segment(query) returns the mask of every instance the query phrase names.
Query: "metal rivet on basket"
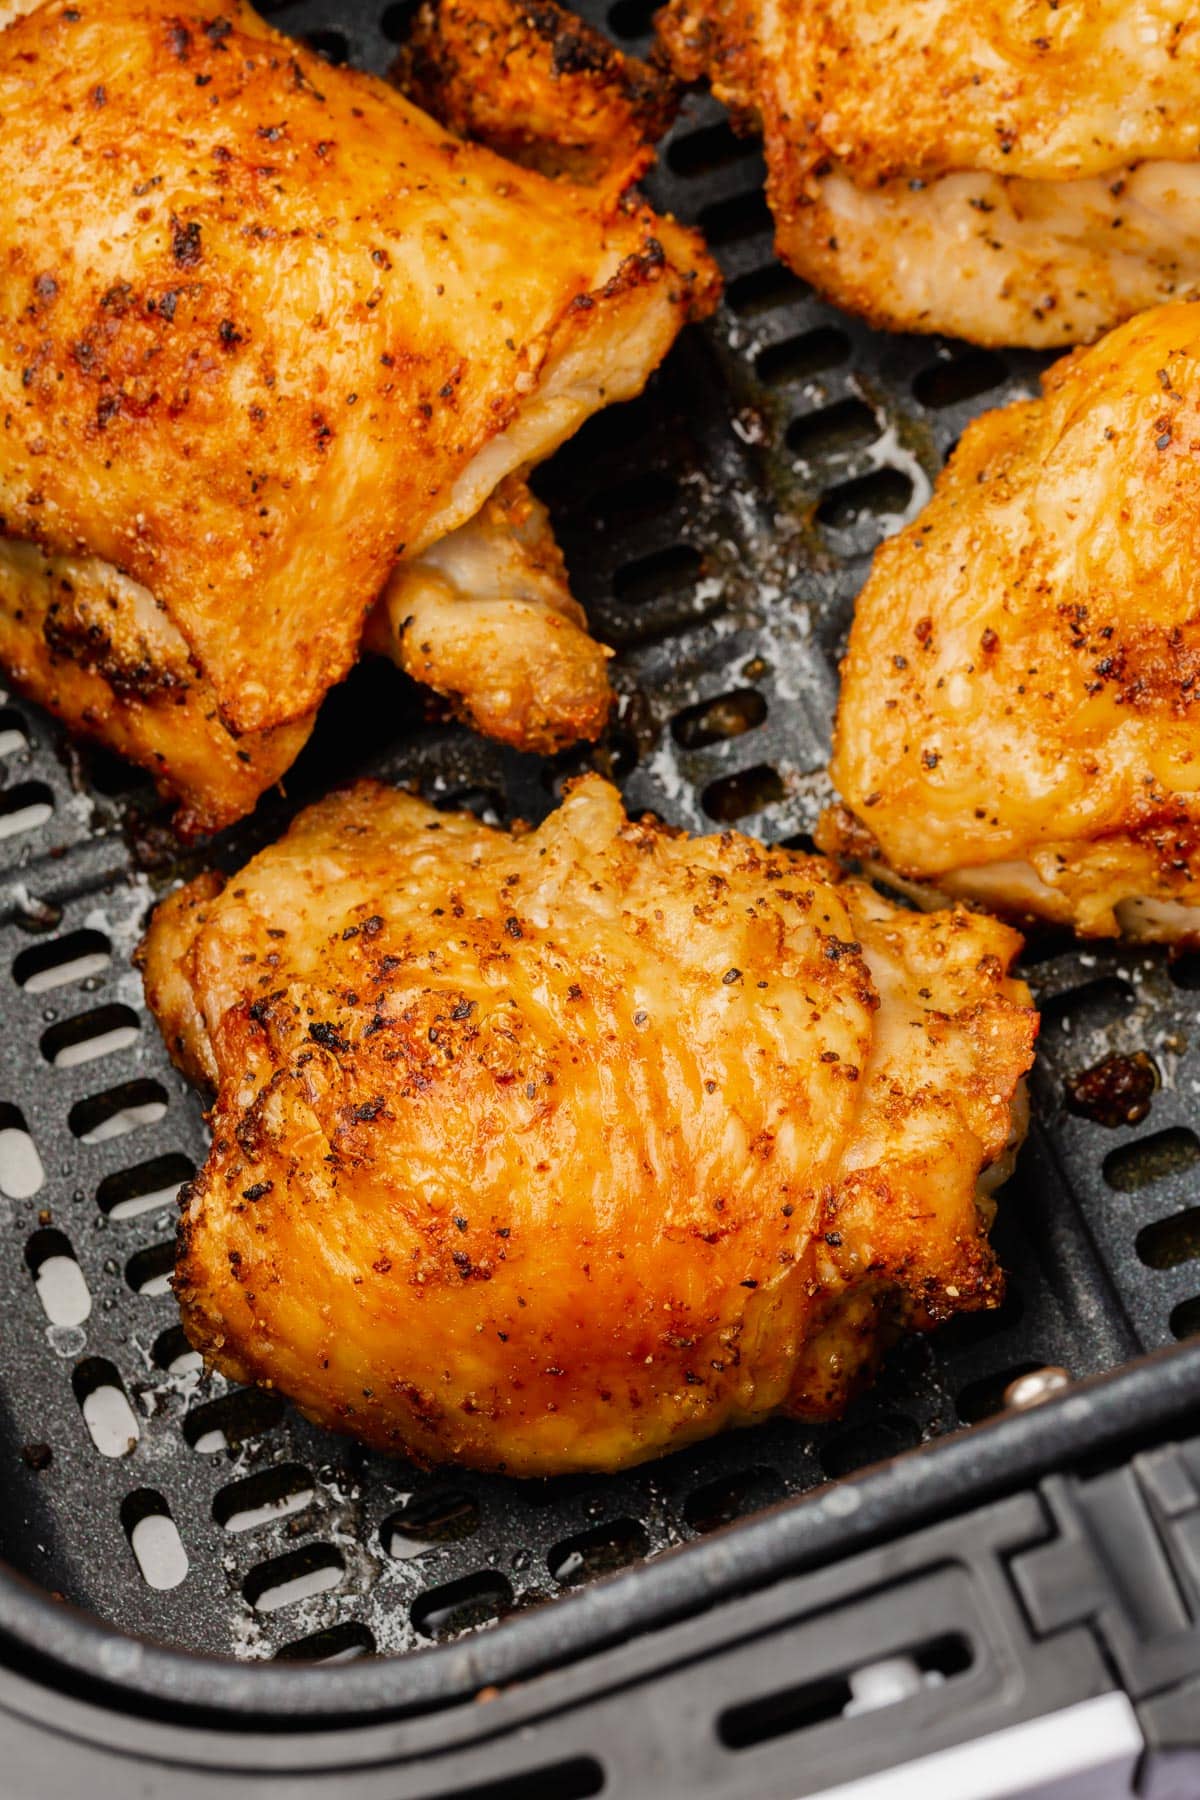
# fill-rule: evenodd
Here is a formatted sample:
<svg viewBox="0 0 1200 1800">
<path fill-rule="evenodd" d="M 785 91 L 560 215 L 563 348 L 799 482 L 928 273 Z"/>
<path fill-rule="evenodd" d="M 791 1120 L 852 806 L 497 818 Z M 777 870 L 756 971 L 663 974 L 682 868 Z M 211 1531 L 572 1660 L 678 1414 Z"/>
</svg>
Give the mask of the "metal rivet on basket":
<svg viewBox="0 0 1200 1800">
<path fill-rule="evenodd" d="M 1039 1404 L 1055 1396 L 1070 1385 L 1071 1377 L 1065 1369 L 1056 1365 L 1047 1365 L 1022 1374 L 1009 1383 L 1004 1390 L 1003 1401 L 1006 1409 L 1019 1410 Z"/>
</svg>

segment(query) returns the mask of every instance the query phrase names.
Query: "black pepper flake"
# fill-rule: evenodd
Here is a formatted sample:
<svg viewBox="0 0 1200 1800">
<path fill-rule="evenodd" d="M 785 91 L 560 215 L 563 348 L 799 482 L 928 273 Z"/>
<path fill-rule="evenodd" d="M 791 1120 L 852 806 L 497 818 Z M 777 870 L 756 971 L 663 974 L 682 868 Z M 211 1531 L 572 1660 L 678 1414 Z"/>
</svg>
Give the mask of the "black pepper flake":
<svg viewBox="0 0 1200 1800">
<path fill-rule="evenodd" d="M 452 1020 L 461 1021 L 469 1018 L 475 1008 L 475 1002 L 468 1000 L 462 1000 L 452 1010 L 450 1016 Z"/>
<path fill-rule="evenodd" d="M 523 936 L 523 931 L 519 920 L 511 915 L 505 919 L 505 932 L 512 938 L 519 941 Z"/>
<path fill-rule="evenodd" d="M 170 223 L 172 235 L 172 255 L 177 266 L 185 268 L 194 267 L 199 264 L 202 255 L 201 242 L 201 227 L 199 222 L 194 220 L 184 224 L 172 215 Z"/>
<path fill-rule="evenodd" d="M 384 1100 L 382 1096 L 377 1096 L 359 1105 L 354 1110 L 352 1116 L 355 1121 L 364 1123 L 373 1122 L 384 1109 Z"/>
<path fill-rule="evenodd" d="M 242 1192 L 242 1198 L 251 1201 L 257 1201 L 265 1196 L 273 1190 L 274 1184 L 272 1180 L 267 1180 L 254 1183 Z"/>
<path fill-rule="evenodd" d="M 361 929 L 364 936 L 371 938 L 377 935 L 384 928 L 384 919 L 379 915 L 373 915 L 363 922 Z"/>
<path fill-rule="evenodd" d="M 742 973 L 737 967 L 732 967 L 725 972 L 722 978 L 723 985 L 732 985 L 742 979 Z"/>
<path fill-rule="evenodd" d="M 468 1230 L 469 1222 L 466 1217 L 457 1214 L 453 1219 L 453 1223 L 460 1232 L 464 1233 Z"/>
<path fill-rule="evenodd" d="M 315 1022 L 308 1027 L 308 1034 L 311 1039 L 322 1047 L 336 1053 L 344 1053 L 349 1049 L 349 1045 L 332 1024 L 325 1022 Z"/>
<path fill-rule="evenodd" d="M 233 321 L 228 318 L 221 320 L 218 329 L 218 336 L 223 347 L 228 350 L 232 350 L 243 341 L 242 335 L 237 329 Z"/>
<path fill-rule="evenodd" d="M 752 1278 L 746 1278 L 740 1284 L 743 1288 L 752 1289 L 757 1289 L 759 1284 L 757 1280 Z"/>
</svg>

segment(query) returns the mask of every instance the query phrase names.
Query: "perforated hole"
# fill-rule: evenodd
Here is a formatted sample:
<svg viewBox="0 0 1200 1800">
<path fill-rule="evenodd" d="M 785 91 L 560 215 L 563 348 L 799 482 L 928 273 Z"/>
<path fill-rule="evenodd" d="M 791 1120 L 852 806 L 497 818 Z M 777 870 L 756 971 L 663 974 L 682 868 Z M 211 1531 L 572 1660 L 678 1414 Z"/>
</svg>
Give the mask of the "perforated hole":
<svg viewBox="0 0 1200 1800">
<path fill-rule="evenodd" d="M 809 381 L 816 375 L 844 364 L 849 358 L 851 350 L 850 340 L 844 332 L 830 325 L 814 328 L 770 346 L 760 352 L 756 360 L 756 372 L 761 380 L 772 385 L 796 384 Z"/>
<path fill-rule="evenodd" d="M 29 749 L 29 742 L 21 715 L 11 708 L 0 708 L 0 759 L 6 759 Z"/>
<path fill-rule="evenodd" d="M 726 303 L 734 310 L 744 315 L 765 313 L 796 302 L 811 292 L 807 284 L 781 263 L 773 262 L 745 274 L 728 283 L 725 292 Z"/>
<path fill-rule="evenodd" d="M 184 1438 L 195 1451 L 202 1454 L 236 1448 L 264 1434 L 279 1424 L 284 1412 L 284 1403 L 275 1391 L 256 1388 L 243 1388 L 193 1407 L 183 1419 Z"/>
<path fill-rule="evenodd" d="M 115 1220 L 129 1219 L 148 1211 L 175 1204 L 181 1186 L 193 1177 L 195 1170 L 191 1160 L 179 1153 L 167 1153 L 106 1176 L 97 1187 L 96 1201 L 101 1211 Z"/>
<path fill-rule="evenodd" d="M 623 565 L 614 573 L 613 590 L 616 597 L 627 604 L 636 605 L 668 595 L 678 594 L 694 585 L 702 570 L 702 556 L 692 546 L 681 543 L 668 546 Z"/>
<path fill-rule="evenodd" d="M 380 1535 L 384 1548 L 394 1557 L 409 1558 L 435 1547 L 460 1540 L 474 1534 L 479 1527 L 480 1512 L 477 1500 L 465 1490 L 447 1488 L 419 1491 L 403 1497 L 402 1504 L 387 1517 L 381 1527 Z"/>
<path fill-rule="evenodd" d="M 618 0 L 609 9 L 607 16 L 608 27 L 616 36 L 630 40 L 636 40 L 649 34 L 654 13 L 657 9 L 658 0 Z"/>
<path fill-rule="evenodd" d="M 345 1575 L 344 1560 L 335 1546 L 317 1543 L 258 1564 L 249 1572 L 243 1584 L 243 1595 L 257 1612 L 269 1613 L 338 1587 Z"/>
<path fill-rule="evenodd" d="M 104 1142 L 157 1122 L 166 1112 L 168 1096 L 164 1087 L 157 1081 L 144 1078 L 128 1082 L 76 1103 L 68 1114 L 68 1124 L 73 1134 L 87 1144 Z"/>
<path fill-rule="evenodd" d="M 1012 1382 L 1045 1366 L 1045 1359 L 1032 1359 L 1022 1361 L 965 1385 L 958 1395 L 957 1406 L 959 1417 L 966 1423 L 974 1423 L 1004 1411 L 1006 1390 Z"/>
<path fill-rule="evenodd" d="M 131 1454 L 140 1439 L 139 1423 L 124 1389 L 119 1371 L 111 1361 L 98 1357 L 91 1357 L 78 1364 L 73 1373 L 72 1384 L 89 1434 L 96 1450 L 105 1457 L 118 1458 Z"/>
<path fill-rule="evenodd" d="M 952 358 L 935 362 L 920 372 L 913 381 L 914 396 L 920 404 L 931 409 L 940 409 L 966 402 L 999 387 L 1007 379 L 1007 367 L 1000 356 L 983 348 L 958 351 Z"/>
<path fill-rule="evenodd" d="M 701 210 L 698 223 L 709 244 L 715 248 L 773 233 L 774 225 L 764 194 L 759 189 L 708 205 Z"/>
<path fill-rule="evenodd" d="M 53 815 L 54 806 L 52 790 L 41 781 L 25 781 L 0 792 L 0 840 L 29 832 L 46 823 Z"/>
<path fill-rule="evenodd" d="M 413 20 L 419 8 L 420 0 L 395 0 L 384 8 L 380 18 L 380 25 L 384 36 L 392 43 L 402 42 L 409 34 Z"/>
<path fill-rule="evenodd" d="M 684 1517 L 690 1528 L 699 1533 L 707 1533 L 782 1499 L 786 1490 L 782 1477 L 773 1468 L 755 1467 L 721 1477 L 694 1490 L 685 1502 Z"/>
<path fill-rule="evenodd" d="M 375 1654 L 375 1638 L 368 1627 L 358 1621 L 346 1621 L 292 1641 L 280 1647 L 276 1654 L 277 1660 L 315 1663 L 336 1663 L 355 1660 L 362 1656 Z"/>
<path fill-rule="evenodd" d="M 903 514 L 911 502 L 914 490 L 911 477 L 901 470 L 886 465 L 830 488 L 819 503 L 816 516 L 819 523 L 833 530 L 847 531 L 867 520 L 873 520 L 881 526 Z"/>
<path fill-rule="evenodd" d="M 417 1597 L 410 1610 L 411 1623 L 421 1635 L 436 1638 L 452 1636 L 495 1620 L 512 1605 L 513 1597 L 511 1585 L 505 1576 L 493 1569 L 474 1573 L 430 1590 Z"/>
<path fill-rule="evenodd" d="M 282 1519 L 305 1508 L 314 1498 L 315 1485 L 309 1472 L 298 1464 L 282 1464 L 229 1484 L 218 1491 L 213 1503 L 213 1516 L 225 1530 L 235 1534 L 277 1523 Z"/>
<path fill-rule="evenodd" d="M 175 1325 L 165 1329 L 155 1339 L 152 1348 L 152 1359 L 157 1368 L 176 1375 L 199 1369 L 203 1361 L 200 1353 L 192 1348 L 181 1325 Z"/>
<path fill-rule="evenodd" d="M 1129 983 L 1119 978 L 1106 976 L 1096 978 L 1059 994 L 1046 997 L 1041 1004 L 1043 1030 L 1052 1026 L 1066 1033 L 1080 1033 L 1100 1028 L 1134 1005 L 1134 992 Z"/>
<path fill-rule="evenodd" d="M 757 764 L 752 767 L 713 781 L 702 791 L 701 802 L 705 813 L 711 818 L 723 823 L 730 823 L 779 803 L 786 799 L 786 788 L 777 771 L 766 764 Z"/>
<path fill-rule="evenodd" d="M 802 459 L 811 461 L 834 455 L 842 455 L 868 446 L 881 435 L 881 423 L 873 409 L 861 400 L 850 398 L 795 419 L 786 431 L 787 446 Z"/>
<path fill-rule="evenodd" d="M 868 1421 L 839 1429 L 824 1445 L 820 1454 L 822 1468 L 829 1479 L 838 1479 L 870 1465 L 891 1458 L 916 1445 L 920 1440 L 920 1431 L 913 1421 L 897 1413 L 882 1413 Z"/>
<path fill-rule="evenodd" d="M 43 1165 L 23 1115 L 17 1107 L 0 1102 L 0 1192 L 12 1199 L 30 1198 L 42 1189 L 45 1178 Z"/>
<path fill-rule="evenodd" d="M 143 1488 L 130 1493 L 121 1504 L 121 1520 L 137 1565 L 146 1583 L 157 1591 L 176 1588 L 186 1577 L 189 1566 L 188 1557 L 177 1527 L 163 1496 L 153 1489 Z"/>
<path fill-rule="evenodd" d="M 1200 1207 L 1194 1206 L 1146 1225 L 1137 1235 L 1136 1248 L 1140 1260 L 1149 1267 L 1160 1270 L 1167 1270 L 1200 1257 Z"/>
<path fill-rule="evenodd" d="M 45 1228 L 33 1233 L 26 1245 L 26 1261 L 34 1278 L 39 1299 L 47 1319 L 55 1326 L 69 1327 L 83 1324 L 91 1313 L 91 1297 L 85 1277 L 68 1238 L 58 1229 Z"/>
<path fill-rule="evenodd" d="M 1175 985 L 1187 991 L 1194 991 L 1200 989 L 1200 952 L 1192 951 L 1180 955 L 1168 964 L 1170 976 Z"/>
<path fill-rule="evenodd" d="M 140 1027 L 137 1015 L 127 1005 L 111 1004 L 50 1026 L 41 1036 L 40 1046 L 43 1057 L 56 1068 L 67 1069 L 116 1053 L 131 1046 L 137 1039 Z"/>
<path fill-rule="evenodd" d="M 331 28 L 313 30 L 305 35 L 305 41 L 309 47 L 326 61 L 335 66 L 345 65 L 350 55 L 350 42 L 345 33 Z"/>
<path fill-rule="evenodd" d="M 668 510 L 677 499 L 680 491 L 677 481 L 659 471 L 649 471 L 635 479 L 621 481 L 599 491 L 592 497 L 591 508 L 596 518 L 609 528 L 618 529 L 651 518 L 657 518 Z"/>
<path fill-rule="evenodd" d="M 36 994 L 101 975 L 109 968 L 111 961 L 111 945 L 109 939 L 99 931 L 86 928 L 26 948 L 15 957 L 12 967 L 14 979 L 27 993 Z"/>
<path fill-rule="evenodd" d="M 749 160 L 757 160 L 761 153 L 759 145 L 751 138 L 737 135 L 726 120 L 675 136 L 667 148 L 667 161 L 670 168 L 683 178 L 692 178 L 715 172 Z"/>
<path fill-rule="evenodd" d="M 1178 1304 L 1172 1311 L 1170 1317 L 1170 1328 L 1175 1338 L 1182 1340 L 1200 1334 L 1200 1294 Z"/>
<path fill-rule="evenodd" d="M 153 1298 L 169 1293 L 175 1258 L 175 1247 L 173 1241 L 164 1241 L 136 1252 L 126 1263 L 126 1279 L 130 1288 L 140 1295 Z"/>
<path fill-rule="evenodd" d="M 767 702 L 756 689 L 746 688 L 725 693 L 686 708 L 676 715 L 672 723 L 672 732 L 677 742 L 685 749 L 697 750 L 722 741 L 743 735 L 761 726 L 767 716 Z"/>
<path fill-rule="evenodd" d="M 599 1524 L 554 1544 L 547 1556 L 547 1567 L 554 1580 L 563 1586 L 578 1586 L 628 1566 L 644 1558 L 649 1552 L 649 1536 L 639 1521 L 627 1517 Z"/>
<path fill-rule="evenodd" d="M 1182 1127 L 1176 1127 L 1140 1139 L 1111 1151 L 1104 1159 L 1103 1168 L 1104 1177 L 1109 1186 L 1119 1191 L 1132 1192 L 1193 1167 L 1200 1159 L 1200 1140 L 1192 1130 Z"/>
</svg>

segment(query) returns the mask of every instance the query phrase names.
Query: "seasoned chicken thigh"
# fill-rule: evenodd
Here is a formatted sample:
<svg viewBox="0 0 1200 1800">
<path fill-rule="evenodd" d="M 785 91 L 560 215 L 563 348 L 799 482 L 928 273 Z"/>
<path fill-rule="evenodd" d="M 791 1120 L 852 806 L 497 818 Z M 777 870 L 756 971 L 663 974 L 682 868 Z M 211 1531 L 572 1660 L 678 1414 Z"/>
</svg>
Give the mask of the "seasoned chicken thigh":
<svg viewBox="0 0 1200 1800">
<path fill-rule="evenodd" d="M 989 1198 L 1023 1126 L 1019 1088 L 1037 1026 L 1024 986 L 1005 973 L 1020 940 L 1003 925 L 960 909 L 929 916 L 898 910 L 861 881 L 836 882 L 830 865 L 730 834 L 695 840 L 625 816 L 615 788 L 587 776 L 539 830 L 513 837 L 370 782 L 316 804 L 229 884 L 204 876 L 159 906 L 143 949 L 147 995 L 175 1057 L 216 1091 L 211 1158 L 185 1195 L 176 1286 L 189 1338 L 233 1379 L 272 1383 L 312 1417 L 389 1451 L 529 1475 L 621 1467 L 778 1410 L 813 1420 L 836 1415 L 900 1327 L 925 1329 L 959 1311 L 996 1305 L 1003 1284 L 987 1242 Z"/>
<path fill-rule="evenodd" d="M 320 62 L 240 5 L 98 0 L 79 8 L 52 1 L 0 31 L 0 229 L 11 249 L 0 271 L 0 513 L 5 531 L 56 558 L 80 559 L 112 589 L 133 582 L 190 666 L 194 707 L 240 740 L 288 729 L 250 759 L 265 781 L 356 655 L 365 619 L 399 557 L 417 557 L 475 516 L 507 475 L 548 454 L 596 408 L 639 392 L 687 316 L 712 304 L 716 275 L 694 238 L 634 199 L 550 180 L 455 139 L 383 82 Z M 196 799 L 192 769 L 173 783 L 197 817 L 228 818 L 244 801 L 225 780 L 225 750 L 214 757 L 214 793 Z M 20 621 L 11 578 L 0 582 L 0 603 L 27 667 L 46 657 Z M 67 688 L 29 678 L 33 691 L 78 718 Z M 92 729 L 108 737 L 112 692 L 93 710 Z M 552 657 L 556 631 L 532 638 L 537 656 Z M 169 742 L 155 772 L 172 785 Z"/>
<path fill-rule="evenodd" d="M 692 80 L 705 73 L 738 115 L 763 130 L 780 256 L 837 303 L 893 330 L 950 332 L 979 343 L 1057 347 L 1088 340 L 1146 306 L 1200 292 L 1200 7 L 1178 0 L 1071 0 L 882 0 L 673 0 L 658 17 L 662 41 L 678 72 Z"/>
<path fill-rule="evenodd" d="M 948 892 L 1071 924 L 1086 934 L 1173 938 L 1197 931 L 1200 900 L 1200 303 L 1153 310 L 1051 368 L 1041 397 L 988 413 L 970 424 L 922 514 L 880 550 L 858 601 L 844 673 L 831 775 L 849 810 L 825 819 L 819 839 Z"/>
</svg>

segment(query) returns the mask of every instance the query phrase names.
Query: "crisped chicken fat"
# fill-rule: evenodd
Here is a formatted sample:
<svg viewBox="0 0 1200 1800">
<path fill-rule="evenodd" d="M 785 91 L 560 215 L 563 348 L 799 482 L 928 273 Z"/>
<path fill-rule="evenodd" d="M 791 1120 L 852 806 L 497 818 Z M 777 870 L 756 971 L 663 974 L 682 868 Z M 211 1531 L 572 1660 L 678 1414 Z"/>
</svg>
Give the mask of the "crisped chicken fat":
<svg viewBox="0 0 1200 1800">
<path fill-rule="evenodd" d="M 1044 397 L 989 412 L 968 426 L 925 511 L 879 551 L 859 599 L 844 672 L 831 775 L 849 811 L 826 816 L 818 835 L 823 846 L 885 861 L 897 874 L 1012 910 L 1070 923 L 1086 934 L 1178 938 L 1200 926 L 1200 303 L 1153 310 L 1053 366 L 1044 379 Z"/>
<path fill-rule="evenodd" d="M 716 92 L 763 131 L 780 255 L 839 304 L 895 330 L 950 332 L 980 343 L 1060 347 L 1090 339 L 1144 307 L 1200 293 L 1200 8 L 1174 0 L 1071 0 L 882 0 L 672 0 L 658 19 L 662 40 L 678 72 L 691 80 L 708 73 Z"/>
<path fill-rule="evenodd" d="M 78 635 L 38 641 L 51 595 L 19 557 L 0 566 L 7 657 L 33 694 L 149 765 L 208 826 L 237 815 L 302 739 L 322 695 L 354 661 L 365 618 L 399 556 L 418 557 L 475 515 L 508 474 L 548 454 L 599 406 L 637 393 L 688 315 L 712 305 L 717 277 L 695 238 L 633 199 L 550 180 L 455 139 L 382 81 L 322 63 L 239 4 L 178 6 L 165 0 L 95 0 L 84 8 L 48 3 L 0 31 L 0 163 L 8 256 L 0 273 L 0 509 L 7 534 L 87 567 L 87 581 L 112 590 L 122 645 L 142 630 L 151 596 L 164 615 L 144 683 L 78 647 Z M 184 655 L 189 669 L 188 763 L 177 771 L 158 725 L 163 672 L 177 678 Z M 548 632 L 527 631 L 530 692 L 563 635 L 547 612 Z M 212 789 L 204 788 L 200 719 L 210 724 Z M 220 742 L 220 729 L 251 744 L 248 763 Z"/>
<path fill-rule="evenodd" d="M 472 520 L 416 558 L 399 563 L 366 629 L 365 644 L 392 656 L 409 674 L 451 699 L 459 712 L 486 735 L 521 748 L 551 753 L 572 742 L 598 737 L 608 716 L 612 697 L 606 673 L 607 652 L 588 635 L 584 614 L 569 592 L 565 565 L 544 509 L 521 480 L 511 477 Z"/>
<path fill-rule="evenodd" d="M 462 135 L 551 176 L 565 176 L 621 193 L 653 160 L 652 144 L 667 130 L 675 109 L 677 88 L 661 69 L 627 56 L 556 0 L 426 0 L 393 69 L 393 79 L 422 108 Z"/>
<path fill-rule="evenodd" d="M 229 884 L 204 876 L 161 904 L 142 950 L 148 999 L 181 1066 L 216 1089 L 210 1161 L 185 1194 L 176 1288 L 189 1338 L 233 1379 L 273 1383 L 311 1417 L 387 1450 L 530 1475 L 619 1467 L 780 1410 L 812 1420 L 836 1416 L 896 1332 L 997 1303 L 1003 1284 L 985 1236 L 992 1209 L 982 1190 L 1002 1174 L 1024 1121 L 1018 1095 L 1037 1029 L 1025 986 L 1005 973 L 1020 940 L 1007 927 L 959 908 L 932 916 L 900 911 L 859 881 L 836 882 L 830 865 L 731 834 L 695 840 L 625 816 L 616 789 L 587 776 L 537 831 L 514 837 L 368 782 L 316 804 Z"/>
</svg>

